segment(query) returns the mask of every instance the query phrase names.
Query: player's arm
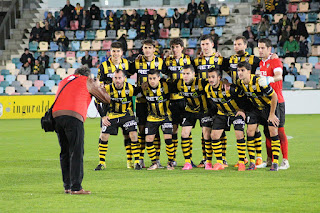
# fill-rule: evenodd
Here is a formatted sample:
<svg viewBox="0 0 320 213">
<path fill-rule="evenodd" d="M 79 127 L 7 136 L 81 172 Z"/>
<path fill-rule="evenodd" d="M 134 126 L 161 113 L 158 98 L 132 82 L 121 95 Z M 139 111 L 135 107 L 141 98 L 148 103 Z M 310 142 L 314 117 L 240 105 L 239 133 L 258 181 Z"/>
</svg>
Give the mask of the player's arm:
<svg viewBox="0 0 320 213">
<path fill-rule="evenodd" d="M 253 62 L 252 66 L 251 71 L 252 74 L 256 74 L 256 71 L 257 69 L 260 65 L 260 61 L 261 61 L 258 57 L 254 56 Z"/>
<path fill-rule="evenodd" d="M 129 69 L 127 73 L 128 76 L 135 75 L 133 74 L 137 73 L 137 71 L 135 67 L 135 61 L 131 62 L 129 64 Z"/>
<path fill-rule="evenodd" d="M 228 58 L 224 58 L 223 56 L 223 59 L 221 67 L 221 71 L 225 71 L 229 76 L 231 72 L 230 71 L 230 63 Z"/>
<path fill-rule="evenodd" d="M 273 122 L 271 123 L 275 126 L 278 126 L 280 121 L 279 120 L 275 114 L 276 109 L 278 100 L 277 95 L 274 91 L 271 97 L 271 100 L 270 113 L 268 118 L 268 122 Z"/>
<path fill-rule="evenodd" d="M 277 82 L 283 80 L 282 74 L 283 72 L 283 67 L 281 62 L 278 58 L 277 60 L 274 60 L 272 66 L 273 66 L 273 70 L 274 76 L 264 76 L 260 77 L 259 81 L 259 85 L 261 86 L 265 86 L 270 84 L 271 83 Z"/>
</svg>

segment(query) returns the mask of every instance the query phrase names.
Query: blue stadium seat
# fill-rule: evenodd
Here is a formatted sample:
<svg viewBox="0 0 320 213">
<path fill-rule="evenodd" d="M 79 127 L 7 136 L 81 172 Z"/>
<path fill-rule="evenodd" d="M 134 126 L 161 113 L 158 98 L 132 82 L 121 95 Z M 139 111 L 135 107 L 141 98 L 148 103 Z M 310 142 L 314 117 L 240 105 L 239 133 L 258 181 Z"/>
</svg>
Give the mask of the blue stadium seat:
<svg viewBox="0 0 320 213">
<path fill-rule="evenodd" d="M 297 81 L 303 81 L 306 85 L 307 77 L 305 75 L 298 75 L 297 77 Z"/>
<path fill-rule="evenodd" d="M 29 75 L 28 78 L 28 80 L 32 81 L 33 84 L 35 80 L 38 80 L 38 75 Z"/>
<path fill-rule="evenodd" d="M 78 41 L 72 41 L 71 44 L 71 51 L 79 51 L 80 49 L 80 42 Z"/>
<path fill-rule="evenodd" d="M 8 81 L 1 81 L 0 83 L 0 87 L 3 87 L 5 91 L 5 88 L 9 86 L 10 85 Z"/>
<path fill-rule="evenodd" d="M 44 94 L 48 93 L 49 91 L 50 93 L 50 88 L 46 86 L 43 86 L 40 88 L 40 92 Z"/>
<path fill-rule="evenodd" d="M 215 32 L 220 38 L 222 36 L 223 32 L 223 28 L 221 27 L 215 27 L 214 30 L 215 28 Z"/>
<path fill-rule="evenodd" d="M 38 49 L 38 42 L 34 41 L 33 42 L 29 42 L 29 50 L 32 51 L 37 51 Z"/>
<path fill-rule="evenodd" d="M 283 90 L 291 90 L 292 85 L 291 82 L 283 81 Z"/>
<path fill-rule="evenodd" d="M 100 12 L 100 17 L 102 20 L 105 16 L 104 15 L 104 10 L 101 9 Z"/>
<path fill-rule="evenodd" d="M 9 74 L 10 75 L 6 75 L 5 78 L 6 81 L 9 82 L 10 86 L 14 80 L 15 82 L 16 76 Z"/>
<path fill-rule="evenodd" d="M 104 29 L 102 30 L 106 29 L 107 23 L 107 21 L 105 20 L 101 20 L 101 25 L 100 29 Z"/>
<path fill-rule="evenodd" d="M 158 43 L 163 47 L 161 48 L 165 48 L 165 47 L 166 44 L 165 39 L 157 39 Z"/>
<path fill-rule="evenodd" d="M 301 22 L 305 22 L 306 20 L 306 13 L 298 13 L 299 19 L 300 17 Z"/>
<path fill-rule="evenodd" d="M 307 62 L 307 58 L 305 57 L 297 57 L 296 59 L 296 63 L 302 63 L 300 64 L 305 63 Z"/>
<path fill-rule="evenodd" d="M 192 29 L 192 33 L 191 37 L 200 37 L 202 33 L 202 28 L 194 28 Z"/>
<path fill-rule="evenodd" d="M 320 34 L 315 34 L 314 37 L 314 41 L 313 45 L 320 45 Z"/>
<path fill-rule="evenodd" d="M 309 76 L 309 81 L 313 81 L 318 83 L 319 85 L 319 75 L 315 75 L 313 74 Z"/>
<path fill-rule="evenodd" d="M 308 22 L 310 22 L 315 23 L 317 20 L 317 13 L 308 13 Z"/>
<path fill-rule="evenodd" d="M 82 57 L 85 56 L 85 52 L 83 51 L 78 51 L 76 54 L 77 59 L 78 57 Z"/>
<path fill-rule="evenodd" d="M 284 81 L 292 83 L 291 84 L 292 86 L 295 80 L 295 76 L 293 75 L 287 75 L 284 77 Z"/>
<path fill-rule="evenodd" d="M 250 54 L 248 55 L 252 55 L 252 51 L 253 53 L 252 48 L 251 49 L 250 47 L 246 49 L 246 53 L 247 52 Z"/>
<path fill-rule="evenodd" d="M 40 52 L 36 52 L 35 51 L 34 56 L 35 59 L 39 57 L 41 54 Z"/>
<path fill-rule="evenodd" d="M 17 63 L 18 65 L 20 63 L 20 59 L 18 58 L 13 58 L 12 60 L 12 64 L 13 62 L 17 67 Z"/>
<path fill-rule="evenodd" d="M 55 81 L 53 80 L 48 80 L 46 81 L 45 82 L 45 86 L 46 86 L 51 90 L 54 85 L 55 85 Z"/>
<path fill-rule="evenodd" d="M 11 86 L 16 88 L 21 86 L 21 82 L 19 81 L 12 81 Z"/>
<path fill-rule="evenodd" d="M 50 44 L 50 51 L 58 51 L 59 49 L 59 47 L 56 43 L 56 42 L 51 41 Z"/>
<path fill-rule="evenodd" d="M 98 53 L 98 57 L 104 57 L 106 55 L 107 51 L 99 51 Z"/>
<path fill-rule="evenodd" d="M 46 68 L 45 70 L 45 74 L 49 75 L 50 78 L 55 72 L 56 71 L 52 68 Z"/>
<path fill-rule="evenodd" d="M 66 31 L 65 34 L 66 37 L 70 40 L 74 40 L 74 31 Z"/>
<path fill-rule="evenodd" d="M 137 33 L 135 29 L 129 29 L 128 32 L 128 39 L 135 39 L 137 35 Z"/>
<path fill-rule="evenodd" d="M 181 31 L 181 37 L 184 38 L 189 38 L 190 36 L 190 29 L 188 28 L 182 28 Z"/>
<path fill-rule="evenodd" d="M 59 11 L 55 11 L 54 14 L 54 15 L 57 20 L 60 15 Z"/>
<path fill-rule="evenodd" d="M 80 30 L 76 31 L 76 39 L 79 40 L 84 40 L 85 34 L 85 32 Z"/>
<path fill-rule="evenodd" d="M 208 27 L 204 27 L 206 28 L 203 28 L 203 30 L 202 34 L 205 35 L 210 34 L 210 33 L 212 29 L 213 28 Z"/>
<path fill-rule="evenodd" d="M 50 79 L 51 80 L 53 80 L 56 84 L 58 80 L 59 81 L 61 79 L 60 75 L 55 74 L 51 76 Z"/>
<path fill-rule="evenodd" d="M 4 92 L 4 88 L 2 87 L 0 87 L 0 94 L 3 94 Z"/>
<path fill-rule="evenodd" d="M 318 57 L 312 56 L 308 58 L 308 63 L 311 63 L 313 66 L 314 67 L 316 63 L 318 63 L 319 60 Z"/>
<path fill-rule="evenodd" d="M 91 25 L 92 25 L 92 29 L 96 30 L 100 29 L 100 21 L 98 20 L 92 20 Z"/>
<path fill-rule="evenodd" d="M 137 10 L 137 14 L 141 15 L 140 16 L 144 15 L 144 11 L 146 10 L 142 9 L 137 9 L 136 12 Z"/>
<path fill-rule="evenodd" d="M 174 9 L 170 8 L 168 8 L 167 13 L 167 17 L 172 17 L 174 14 Z"/>
<path fill-rule="evenodd" d="M 76 69 L 80 67 L 81 65 L 82 64 L 76 62 L 72 64 L 72 68 L 76 68 Z"/>
<path fill-rule="evenodd" d="M 197 39 L 193 38 L 189 38 L 191 39 L 188 39 L 188 47 L 191 48 L 196 48 L 197 46 Z"/>
<path fill-rule="evenodd" d="M 98 68 L 90 68 L 92 75 L 93 73 L 96 78 L 98 73 Z"/>
<path fill-rule="evenodd" d="M 93 57 L 97 56 L 97 52 L 95 51 L 89 51 L 89 55 Z"/>
<path fill-rule="evenodd" d="M 39 76 L 39 80 L 42 80 L 44 82 L 48 80 L 49 80 L 49 75 L 45 74 L 40 74 Z"/>
<path fill-rule="evenodd" d="M 210 10 L 210 14 L 214 16 L 218 16 L 219 12 L 219 8 L 215 6 L 212 6 L 208 9 Z"/>
<path fill-rule="evenodd" d="M 5 76 L 10 74 L 10 71 L 5 69 L 4 69 L 2 70 L 1 71 L 1 75 Z"/>
<path fill-rule="evenodd" d="M 123 10 L 117 10 L 115 14 L 117 18 L 120 18 L 123 13 Z"/>
<path fill-rule="evenodd" d="M 226 22 L 226 17 L 224 16 L 218 16 L 216 19 L 216 26 L 225 26 Z"/>
</svg>

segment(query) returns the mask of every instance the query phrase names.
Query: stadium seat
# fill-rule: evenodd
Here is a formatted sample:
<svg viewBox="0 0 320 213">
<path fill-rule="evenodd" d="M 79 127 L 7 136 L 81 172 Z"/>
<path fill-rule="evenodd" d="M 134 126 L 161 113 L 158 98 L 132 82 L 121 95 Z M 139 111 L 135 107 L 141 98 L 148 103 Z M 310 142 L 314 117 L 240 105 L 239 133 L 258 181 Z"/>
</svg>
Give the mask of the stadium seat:
<svg viewBox="0 0 320 213">
<path fill-rule="evenodd" d="M 10 86 L 12 83 L 12 82 L 16 80 L 16 76 L 10 74 L 5 76 L 5 80 L 9 82 Z"/>
<path fill-rule="evenodd" d="M 211 15 L 216 16 L 218 16 L 219 12 L 219 8 L 215 6 L 211 6 L 209 9 Z"/>
<path fill-rule="evenodd" d="M 188 28 L 182 28 L 181 31 L 181 37 L 184 38 L 189 38 L 190 36 L 190 29 Z"/>
<path fill-rule="evenodd" d="M 2 95 L 4 91 L 4 88 L 2 87 L 0 87 L 0 94 Z"/>
<path fill-rule="evenodd" d="M 96 30 L 100 29 L 100 21 L 98 20 L 92 20 L 91 25 L 92 25 L 92 29 Z"/>
<path fill-rule="evenodd" d="M 48 51 L 48 42 L 42 41 L 39 43 L 39 51 Z"/>
<path fill-rule="evenodd" d="M 94 40 L 92 43 L 91 51 L 92 50 L 96 50 L 97 51 L 101 49 L 101 41 Z"/>
<path fill-rule="evenodd" d="M 66 57 L 66 62 L 70 64 L 74 63 L 75 61 L 76 63 L 76 58 L 74 57 Z"/>
<path fill-rule="evenodd" d="M 35 80 L 38 80 L 38 75 L 29 75 L 28 78 L 28 80 L 32 81 L 34 83 Z"/>
<path fill-rule="evenodd" d="M 50 44 L 50 51 L 58 51 L 59 49 L 59 47 L 56 43 L 56 42 L 51 41 Z"/>
<path fill-rule="evenodd" d="M 192 29 L 192 33 L 191 37 L 200 37 L 202 33 L 202 28 L 194 28 Z"/>
<path fill-rule="evenodd" d="M 169 29 L 160 29 L 160 38 L 169 38 Z"/>
<path fill-rule="evenodd" d="M 218 16 L 216 20 L 216 26 L 225 26 L 226 22 L 226 17 L 224 16 Z"/>
<path fill-rule="evenodd" d="M 318 57 L 316 57 L 312 56 L 308 58 L 308 63 L 311 63 L 314 67 L 315 65 L 315 64 L 319 62 L 319 61 Z"/>
<path fill-rule="evenodd" d="M 304 84 L 306 84 L 302 81 L 295 81 L 293 87 L 296 89 L 303 89 L 304 88 Z"/>
<path fill-rule="evenodd" d="M 289 82 L 283 81 L 283 90 L 291 90 L 291 88 L 293 84 L 290 83 L 292 82 Z"/>
<path fill-rule="evenodd" d="M 76 69 L 80 67 L 81 65 L 82 64 L 76 62 L 72 64 L 72 68 L 75 68 Z"/>
<path fill-rule="evenodd" d="M 89 55 L 93 57 L 97 56 L 97 52 L 95 51 L 89 51 Z"/>
<path fill-rule="evenodd" d="M 298 75 L 296 81 L 301 81 L 305 83 L 306 83 L 307 79 L 307 76 L 303 75 Z"/>
<path fill-rule="evenodd" d="M 74 31 L 79 29 L 79 21 L 77 20 L 71 20 L 70 23 L 70 29 Z"/>
<path fill-rule="evenodd" d="M 230 12 L 230 8 L 228 6 L 224 5 L 225 6 L 221 6 L 220 9 L 220 15 L 223 16 L 229 16 Z"/>
<path fill-rule="evenodd" d="M 45 86 L 47 86 L 51 91 L 51 88 L 55 85 L 55 81 L 53 80 L 48 80 L 45 82 Z"/>
<path fill-rule="evenodd" d="M 142 40 L 134 40 L 134 47 L 135 49 L 139 49 L 142 48 Z"/>
<path fill-rule="evenodd" d="M 298 72 L 300 72 L 301 68 L 301 64 L 299 63 L 295 63 L 295 67 L 296 67 Z M 289 64 L 288 65 L 289 67 Z"/>
<path fill-rule="evenodd" d="M 10 70 L 16 69 L 16 67 L 14 63 L 7 63 L 6 66 L 6 70 L 8 70 L 8 74 L 10 74 Z M 7 74 L 2 74 L 5 75 Z"/>
<path fill-rule="evenodd" d="M 69 40 L 74 40 L 75 33 L 73 32 L 75 31 L 67 31 L 66 30 L 65 35 Z"/>
<path fill-rule="evenodd" d="M 104 40 L 106 36 L 106 31 L 104 30 L 97 30 L 96 35 L 96 40 Z"/>
<path fill-rule="evenodd" d="M 320 4 L 319 2 L 313 1 L 310 3 L 310 7 L 309 12 L 319 12 Z"/>
<path fill-rule="evenodd" d="M 22 85 L 21 84 L 19 81 L 12 81 L 11 84 L 11 86 L 16 88 Z"/>
<path fill-rule="evenodd" d="M 306 83 L 306 87 L 311 87 L 312 89 L 316 89 L 317 87 L 317 82 L 313 81 L 307 81 Z"/>
<path fill-rule="evenodd" d="M 320 34 L 315 34 L 314 37 L 314 41 L 313 45 L 320 45 Z"/>
<path fill-rule="evenodd" d="M 287 75 L 284 77 L 284 81 L 286 82 L 290 82 L 291 84 L 292 86 L 295 80 L 295 76 L 293 75 Z"/>
<path fill-rule="evenodd" d="M 299 12 L 308 12 L 309 10 L 309 3 L 307 2 L 300 2 L 299 5 Z"/>
<path fill-rule="evenodd" d="M 178 8 L 178 12 L 182 15 L 186 12 L 187 12 L 187 8 Z"/>
<path fill-rule="evenodd" d="M 74 73 L 76 69 L 74 68 L 70 68 L 67 70 L 67 74 L 68 76 L 74 74 Z"/>
<path fill-rule="evenodd" d="M 212 27 L 216 25 L 216 18 L 213 16 L 207 16 L 206 21 L 207 26 Z"/>
<path fill-rule="evenodd" d="M 127 30 L 123 29 L 119 29 L 117 32 L 117 39 L 119 39 L 123 34 L 127 35 Z"/>
<path fill-rule="evenodd" d="M 59 86 L 55 85 L 51 88 L 51 92 L 55 94 L 56 94 L 58 90 L 58 87 Z"/>
<path fill-rule="evenodd" d="M 274 22 L 272 23 L 277 24 L 279 21 L 283 16 L 283 14 L 278 13 L 276 14 L 275 14 L 273 18 L 274 18 Z"/>
<path fill-rule="evenodd" d="M 101 25 L 100 29 L 103 30 L 105 30 L 107 26 L 107 22 L 104 18 L 102 21 L 101 19 Z"/>
<path fill-rule="evenodd" d="M 308 20 L 307 21 L 312 23 L 316 23 L 317 21 L 317 17 L 318 19 L 317 14 L 318 13 L 310 13 L 309 11 L 308 16 Z"/>
<path fill-rule="evenodd" d="M 195 38 L 189 38 L 188 41 L 188 47 L 191 48 L 196 48 L 197 46 L 197 39 Z"/>
<path fill-rule="evenodd" d="M 296 13 L 298 8 L 298 5 L 293 3 L 289 3 L 288 8 L 288 13 Z"/>
<path fill-rule="evenodd" d="M 108 30 L 107 33 L 107 38 L 110 39 L 116 39 L 117 35 L 116 37 L 116 30 Z"/>
<path fill-rule="evenodd" d="M 66 69 L 64 68 L 59 68 L 56 70 L 56 74 L 60 76 L 63 78 L 62 76 L 65 76 L 66 74 Z"/>
<path fill-rule="evenodd" d="M 298 13 L 299 19 L 300 17 L 301 22 L 305 22 L 306 20 L 306 13 Z"/>
<path fill-rule="evenodd" d="M 167 11 L 167 17 L 171 17 L 170 18 L 174 15 L 174 9 L 170 8 L 168 8 Z"/>
<path fill-rule="evenodd" d="M 306 23 L 305 25 L 308 33 L 310 34 L 314 34 L 315 32 L 315 24 L 313 23 Z"/>
<path fill-rule="evenodd" d="M 45 71 L 45 75 L 46 73 L 49 77 L 52 76 L 55 72 L 56 71 L 52 68 L 46 68 Z M 36 80 L 37 80 L 37 79 L 36 78 Z"/>
<path fill-rule="evenodd" d="M 89 31 L 86 31 L 86 38 L 84 39 L 90 40 L 94 40 L 95 38 L 95 31 L 91 30 L 87 30 Z"/>
<path fill-rule="evenodd" d="M 170 33 L 170 38 L 179 38 L 180 36 L 180 29 L 178 28 L 172 28 L 171 27 L 170 31 L 169 35 Z"/>
<path fill-rule="evenodd" d="M 257 57 L 259 57 L 259 52 L 258 47 L 254 47 L 253 52 L 253 54 Z"/>
<path fill-rule="evenodd" d="M 292 63 L 295 63 L 295 58 L 293 57 L 287 57 L 284 59 L 284 63 L 288 64 L 288 65 Z"/>
<path fill-rule="evenodd" d="M 21 86 L 19 87 L 17 87 L 15 88 L 17 93 L 22 94 L 26 93 L 27 91 L 27 89 L 25 87 Z"/>
<path fill-rule="evenodd" d="M 203 27 L 203 31 L 202 34 L 205 35 L 210 34 L 210 33 L 212 29 L 211 27 L 205 27 L 204 29 Z"/>
<path fill-rule="evenodd" d="M 219 36 L 221 37 L 223 33 L 223 28 L 221 27 L 215 27 L 214 30 L 215 28 L 215 33 Z"/>
<path fill-rule="evenodd" d="M 7 81 L 1 81 L 0 83 L 0 87 L 3 87 L 5 91 L 5 88 L 9 86 L 9 82 Z"/>
<path fill-rule="evenodd" d="M 311 73 L 313 66 L 311 63 L 303 63 L 302 66 L 303 68 L 309 70 Z"/>
<path fill-rule="evenodd" d="M 28 90 L 33 84 L 34 83 L 30 80 L 27 80 L 23 82 L 22 86 L 26 88 Z"/>
<path fill-rule="evenodd" d="M 307 80 L 309 78 L 311 71 L 311 70 L 306 69 L 302 68 L 300 71 L 300 75 L 305 76 L 306 76 Z"/>
<path fill-rule="evenodd" d="M 75 57 L 75 52 L 73 51 L 67 51 L 66 53 L 66 57 Z"/>
<path fill-rule="evenodd" d="M 82 41 L 81 44 L 81 51 L 85 51 L 88 50 L 89 51 L 91 47 L 90 41 Z"/>
<path fill-rule="evenodd" d="M 259 24 L 261 20 L 261 15 L 253 15 L 252 18 L 252 24 Z"/>
<path fill-rule="evenodd" d="M 137 33 L 135 29 L 129 29 L 128 32 L 128 39 L 135 39 L 137 35 Z"/>
<path fill-rule="evenodd" d="M 0 75 L 0 82 L 3 81 L 4 81 L 4 76 L 2 75 Z"/>
<path fill-rule="evenodd" d="M 166 44 L 166 41 L 163 39 L 157 39 L 158 43 L 163 47 L 161 48 L 165 48 Z"/>
<path fill-rule="evenodd" d="M 312 56 L 320 56 L 320 51 L 318 47 L 319 46 L 312 46 Z"/>
<path fill-rule="evenodd" d="M 306 63 L 307 60 L 306 57 L 297 57 L 296 59 L 296 63 L 302 63 L 300 64 L 305 63 Z"/>
<path fill-rule="evenodd" d="M 58 40 L 58 39 L 61 35 L 63 32 L 64 31 L 55 31 L 54 36 L 55 34 L 55 39 Z"/>
<path fill-rule="evenodd" d="M 27 76 L 25 75 L 18 75 L 17 77 L 17 81 L 20 81 L 21 84 L 23 84 L 23 82 L 27 80 Z"/>
<path fill-rule="evenodd" d="M 157 10 L 157 12 L 162 18 L 166 17 L 167 12 L 166 9 L 162 8 L 161 8 Z"/>
<path fill-rule="evenodd" d="M 133 44 L 134 46 L 133 40 L 127 40 L 127 46 L 128 50 L 134 49 L 133 48 Z"/>
<path fill-rule="evenodd" d="M 58 50 L 55 54 L 55 58 L 57 59 L 58 58 L 65 58 L 66 56 L 65 52 L 59 51 Z M 56 61 L 57 61 L 57 60 L 56 59 Z"/>
<path fill-rule="evenodd" d="M 17 64 L 21 63 L 20 62 L 20 59 L 18 58 L 12 58 L 11 62 L 17 66 Z"/>
<path fill-rule="evenodd" d="M 40 74 L 39 76 L 39 80 L 43 81 L 44 82 L 48 80 L 49 80 L 49 75 L 44 74 Z"/>
<path fill-rule="evenodd" d="M 102 45 L 102 50 L 109 50 L 111 47 L 112 41 L 110 40 L 103 40 Z"/>
<path fill-rule="evenodd" d="M 77 59 L 79 57 L 81 57 L 85 56 L 85 52 L 83 51 L 78 51 L 76 55 Z"/>
<path fill-rule="evenodd" d="M 30 42 L 29 43 L 29 50 L 32 51 L 37 51 L 38 49 L 38 42 L 34 41 Z"/>
<path fill-rule="evenodd" d="M 319 84 L 319 75 L 313 75 L 315 74 L 309 76 L 309 81 L 313 81 L 318 83 L 316 84 Z"/>
<path fill-rule="evenodd" d="M 5 89 L 5 93 L 8 93 L 6 94 L 11 95 L 15 93 L 15 87 L 9 86 L 8 85 Z"/>
<path fill-rule="evenodd" d="M 41 88 L 40 86 L 40 92 L 42 92 L 44 94 L 48 93 L 49 91 L 50 93 L 50 88 L 46 86 L 42 86 Z"/>
<path fill-rule="evenodd" d="M 76 31 L 76 39 L 79 40 L 84 40 L 85 36 L 85 32 L 81 30 L 77 30 L 79 31 Z"/>
</svg>

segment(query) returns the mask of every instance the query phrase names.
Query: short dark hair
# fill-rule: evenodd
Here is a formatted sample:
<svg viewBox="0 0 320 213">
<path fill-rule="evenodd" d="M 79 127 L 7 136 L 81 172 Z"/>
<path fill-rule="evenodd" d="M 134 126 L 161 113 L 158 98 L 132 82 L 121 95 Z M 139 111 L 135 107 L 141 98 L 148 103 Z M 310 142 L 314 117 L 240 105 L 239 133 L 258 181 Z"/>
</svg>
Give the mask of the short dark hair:
<svg viewBox="0 0 320 213">
<path fill-rule="evenodd" d="M 249 62 L 243 61 L 241 63 L 240 61 L 237 65 L 238 68 L 242 68 L 243 67 L 247 69 L 247 70 L 251 70 L 251 66 Z"/>
<path fill-rule="evenodd" d="M 160 76 L 160 74 L 159 70 L 155 69 L 151 69 L 148 71 L 148 75 L 158 74 L 156 75 Z"/>
<path fill-rule="evenodd" d="M 151 45 L 155 47 L 156 46 L 154 41 L 151 39 L 149 38 L 142 41 L 142 46 L 145 45 Z"/>
<path fill-rule="evenodd" d="M 78 68 L 77 68 L 74 73 L 74 74 L 78 74 L 89 77 L 91 74 L 91 70 L 86 66 L 82 66 Z"/>
<path fill-rule="evenodd" d="M 210 67 L 208 71 L 208 73 L 212 72 L 216 72 L 218 76 L 222 77 L 221 71 L 218 69 L 214 67 Z"/>
<path fill-rule="evenodd" d="M 170 47 L 173 45 L 181 45 L 179 46 L 184 47 L 184 43 L 182 39 L 180 38 L 173 38 L 170 42 Z"/>
<path fill-rule="evenodd" d="M 200 41 L 207 40 L 208 38 L 210 42 L 214 43 L 213 37 L 209 34 L 205 34 L 207 35 L 203 35 L 200 37 Z"/>
<path fill-rule="evenodd" d="M 111 44 L 111 48 L 120 48 L 123 52 L 123 46 L 121 42 L 114 42 Z"/>
<path fill-rule="evenodd" d="M 119 73 L 122 72 L 124 77 L 126 77 L 126 71 L 121 69 L 117 69 L 116 68 L 115 73 Z"/>
<path fill-rule="evenodd" d="M 243 36 L 238 36 L 234 39 L 236 40 L 234 41 L 242 39 L 245 45 L 247 45 L 247 39 Z"/>
<path fill-rule="evenodd" d="M 193 66 L 191 65 L 184 65 L 182 69 L 189 69 L 193 72 L 195 72 L 195 70 Z"/>
<path fill-rule="evenodd" d="M 270 39 L 266 38 L 262 38 L 258 40 L 258 43 L 263 43 L 267 46 L 266 47 L 270 48 L 268 47 L 272 47 L 272 44 Z"/>
</svg>

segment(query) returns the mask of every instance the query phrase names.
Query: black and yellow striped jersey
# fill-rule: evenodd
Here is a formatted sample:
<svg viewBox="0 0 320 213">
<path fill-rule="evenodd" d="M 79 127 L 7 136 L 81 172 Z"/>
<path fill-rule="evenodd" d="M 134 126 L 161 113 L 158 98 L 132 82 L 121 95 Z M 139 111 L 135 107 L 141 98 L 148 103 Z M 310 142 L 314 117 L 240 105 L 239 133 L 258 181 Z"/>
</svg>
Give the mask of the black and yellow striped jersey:
<svg viewBox="0 0 320 213">
<path fill-rule="evenodd" d="M 110 57 L 109 59 L 101 64 L 98 70 L 98 74 L 97 78 L 99 79 L 101 83 L 108 84 L 112 83 L 112 80 L 113 74 L 117 68 L 118 69 L 124 70 L 127 72 L 129 69 L 129 63 L 127 59 L 121 58 L 120 64 L 117 66 L 113 64 Z"/>
<path fill-rule="evenodd" d="M 230 86 L 230 90 L 224 90 L 222 82 L 220 82 L 219 87 L 215 88 L 209 84 L 205 87 L 205 90 L 207 95 L 208 101 L 211 101 L 217 106 L 218 112 L 216 112 L 220 115 L 235 116 L 235 115 L 240 108 L 240 107 L 236 100 L 239 99 L 239 88 L 234 86 Z"/>
<path fill-rule="evenodd" d="M 185 82 L 181 79 L 177 80 L 173 80 L 172 84 L 172 88 L 173 88 L 180 92 L 181 95 L 185 98 L 186 102 L 186 106 L 185 110 L 189 112 L 196 113 L 202 112 L 203 113 L 207 113 L 208 111 L 207 101 L 206 99 L 205 88 L 208 83 L 207 80 L 195 77 L 193 81 L 190 85 L 185 84 Z"/>
<path fill-rule="evenodd" d="M 132 116 L 134 115 L 133 112 L 133 103 L 132 98 L 134 95 L 134 91 L 135 93 L 134 87 L 130 83 L 124 82 L 124 85 L 122 89 L 117 89 L 114 84 L 114 83 L 109 84 L 105 86 L 106 92 L 110 95 L 111 101 L 106 110 L 107 111 L 107 115 L 110 119 L 122 117 L 128 114 Z"/>
<path fill-rule="evenodd" d="M 247 53 L 246 51 L 245 54 L 243 56 L 233 55 L 228 58 L 225 59 L 223 63 L 224 63 L 223 67 L 224 71 L 225 71 L 231 76 L 232 80 L 232 81 L 235 85 L 238 78 L 237 71 L 237 64 L 240 62 L 246 61 L 247 62 L 252 66 L 251 71 L 252 74 L 255 74 L 257 66 L 258 67 L 259 67 L 260 59 L 257 57 L 253 55 L 249 55 L 248 51 Z"/>
<path fill-rule="evenodd" d="M 182 78 L 182 76 L 181 69 L 186 65 L 191 65 L 192 63 L 192 61 L 189 55 L 182 54 L 182 56 L 178 59 L 177 59 L 172 56 L 167 57 L 165 60 L 166 70 L 165 72 L 171 79 L 176 80 Z M 182 96 L 177 93 L 172 93 L 170 99 L 173 100 L 178 100 L 183 99 L 183 96 Z"/>
<path fill-rule="evenodd" d="M 258 81 L 260 77 L 256 77 L 258 76 L 251 74 L 251 79 L 248 85 L 245 85 L 242 80 L 238 79 L 237 81 L 237 85 L 243 90 L 243 92 L 248 99 L 253 103 L 254 107 L 259 108 L 257 109 L 262 110 L 269 105 L 270 107 L 271 101 L 271 97 L 274 93 L 274 92 L 273 88 L 269 85 L 264 87 L 261 87 L 258 82 Z"/>
<path fill-rule="evenodd" d="M 148 107 L 148 115 L 147 120 L 150 121 L 161 121 L 168 117 L 171 119 L 171 112 L 169 108 L 170 94 L 169 87 L 167 83 L 162 81 L 161 80 L 158 86 L 159 87 L 153 88 L 149 85 L 147 89 L 142 91 L 143 96 L 146 98 Z"/>
<path fill-rule="evenodd" d="M 211 56 L 202 56 L 195 59 L 194 60 L 194 64 L 199 78 L 207 79 L 208 77 L 208 73 L 207 71 L 211 68 L 209 67 L 214 67 L 220 70 L 223 63 L 223 57 L 220 56 L 216 58 L 215 53 Z"/>
</svg>

